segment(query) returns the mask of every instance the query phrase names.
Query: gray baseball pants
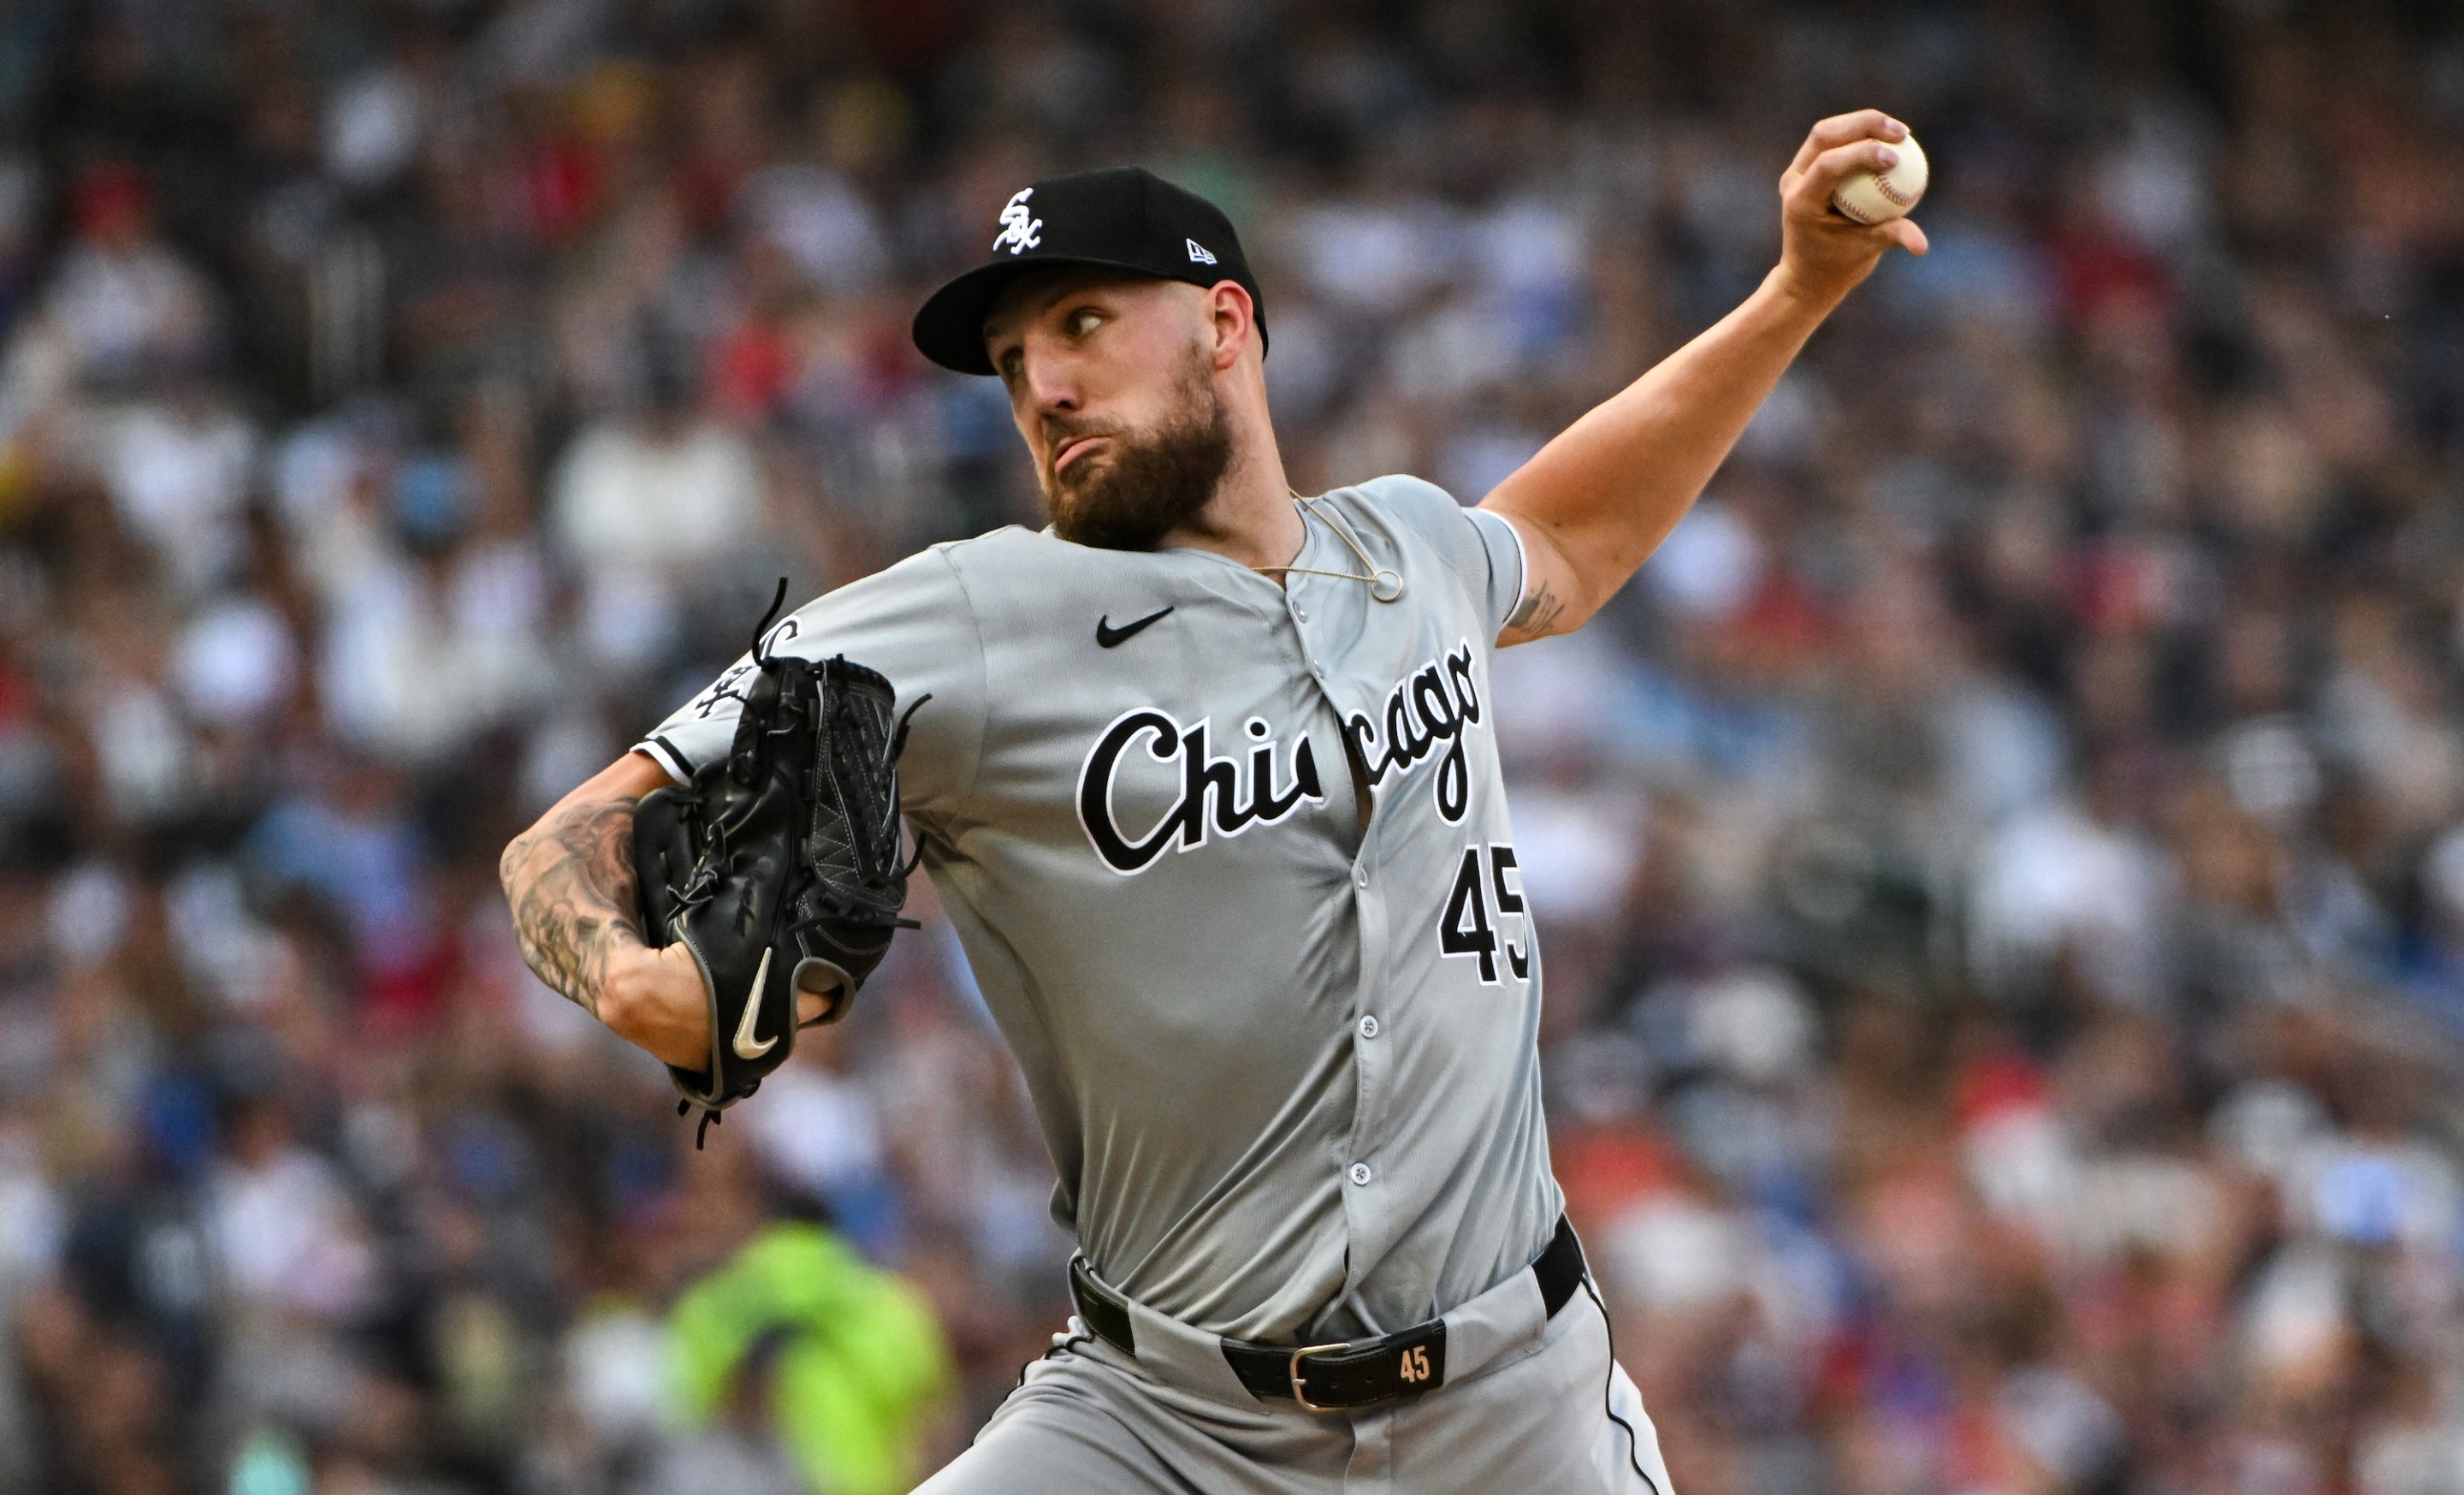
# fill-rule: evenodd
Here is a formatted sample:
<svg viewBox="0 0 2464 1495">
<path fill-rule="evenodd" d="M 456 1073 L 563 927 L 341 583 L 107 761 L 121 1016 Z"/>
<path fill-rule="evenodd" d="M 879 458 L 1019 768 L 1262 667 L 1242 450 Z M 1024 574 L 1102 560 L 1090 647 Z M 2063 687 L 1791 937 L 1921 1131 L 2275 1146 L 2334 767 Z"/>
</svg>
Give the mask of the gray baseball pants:
<svg viewBox="0 0 2464 1495">
<path fill-rule="evenodd" d="M 1633 1383 L 1612 1356 L 1607 1318 L 1588 1284 L 1551 1320 L 1527 1271 L 1447 1314 L 1447 1381 L 1425 1396 L 1353 1412 L 1310 1413 L 1288 1401 L 1255 1398 L 1233 1375 L 1215 1340 L 1133 1303 L 1134 1357 L 1094 1337 L 1076 1317 L 1050 1355 L 1033 1364 L 964 1454 L 921 1486 L 919 1495 L 1673 1495 L 1654 1429 Z"/>
</svg>

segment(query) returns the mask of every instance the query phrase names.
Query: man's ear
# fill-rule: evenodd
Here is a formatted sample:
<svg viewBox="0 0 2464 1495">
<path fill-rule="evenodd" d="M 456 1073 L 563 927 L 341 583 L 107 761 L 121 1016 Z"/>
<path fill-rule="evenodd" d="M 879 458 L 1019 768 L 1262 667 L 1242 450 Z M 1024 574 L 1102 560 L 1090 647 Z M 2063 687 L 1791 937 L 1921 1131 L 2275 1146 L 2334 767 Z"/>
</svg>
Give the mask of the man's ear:
<svg viewBox="0 0 2464 1495">
<path fill-rule="evenodd" d="M 1238 283 L 1227 279 L 1217 283 L 1207 293 L 1207 304 L 1214 334 L 1210 362 L 1218 371 L 1227 370 L 1235 364 L 1256 337 L 1254 304 L 1247 291 Z"/>
</svg>

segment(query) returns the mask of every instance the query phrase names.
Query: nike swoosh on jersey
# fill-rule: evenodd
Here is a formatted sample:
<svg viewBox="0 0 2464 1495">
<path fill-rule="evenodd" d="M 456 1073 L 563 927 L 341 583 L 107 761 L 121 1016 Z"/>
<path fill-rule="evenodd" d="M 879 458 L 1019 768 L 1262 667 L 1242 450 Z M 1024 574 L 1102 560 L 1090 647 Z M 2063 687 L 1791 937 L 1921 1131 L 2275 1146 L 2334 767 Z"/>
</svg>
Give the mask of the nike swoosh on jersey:
<svg viewBox="0 0 2464 1495">
<path fill-rule="evenodd" d="M 1115 648 L 1173 611 L 1175 606 L 1168 606 L 1115 628 L 1109 624 L 1109 613 L 1099 620 L 1096 636 L 1099 647 L 1106 649 Z"/>
<path fill-rule="evenodd" d="M 766 948 L 756 973 L 733 1043 L 734 1053 L 739 1058 L 749 1061 L 758 1060 L 780 1042 L 776 1037 L 756 1044 L 755 1037 L 762 993 L 774 950 Z"/>
</svg>

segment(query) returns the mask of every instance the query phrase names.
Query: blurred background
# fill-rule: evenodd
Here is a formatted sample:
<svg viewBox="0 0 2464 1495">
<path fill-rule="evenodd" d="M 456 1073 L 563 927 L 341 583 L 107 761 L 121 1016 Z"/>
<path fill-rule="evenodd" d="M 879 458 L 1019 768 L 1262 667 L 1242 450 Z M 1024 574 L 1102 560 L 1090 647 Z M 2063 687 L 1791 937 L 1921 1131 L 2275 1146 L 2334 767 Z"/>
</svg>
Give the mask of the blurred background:
<svg viewBox="0 0 2464 1495">
<path fill-rule="evenodd" d="M 733 656 L 782 568 L 804 595 L 1036 510 L 1000 389 L 925 366 L 904 334 L 921 294 L 982 251 L 1002 199 L 1052 170 L 1141 161 L 1225 205 L 1264 275 L 1284 451 L 1305 488 L 1408 470 L 1473 500 L 1559 427 L 1746 295 L 1775 254 L 1774 178 L 1815 118 L 1871 103 L 1911 121 L 1934 158 L 1930 259 L 1890 262 L 1819 337 L 1666 549 L 1590 629 L 1499 658 L 1494 694 L 1550 980 L 1545 1053 L 1556 1161 L 1683 1495 L 2457 1495 L 2464 1462 L 2464 15 L 2437 3 L 1691 4 L 1648 0 L 11 0 L 0 13 L 0 1492 L 285 1495 L 899 1490 L 960 1445 L 1067 1312 L 1048 1169 L 1015 1077 L 931 897 L 859 1006 L 693 1152 L 661 1070 L 539 986 L 518 962 L 494 868 L 502 843 Z"/>
</svg>

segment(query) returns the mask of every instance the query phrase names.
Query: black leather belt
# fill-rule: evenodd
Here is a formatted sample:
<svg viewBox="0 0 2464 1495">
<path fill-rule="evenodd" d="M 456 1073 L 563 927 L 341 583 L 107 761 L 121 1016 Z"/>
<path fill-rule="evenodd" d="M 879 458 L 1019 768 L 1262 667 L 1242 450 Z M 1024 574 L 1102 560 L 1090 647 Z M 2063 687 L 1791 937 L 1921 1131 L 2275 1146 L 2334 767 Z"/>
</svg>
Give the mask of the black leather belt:
<svg viewBox="0 0 2464 1495">
<path fill-rule="evenodd" d="M 1290 1398 L 1314 1411 L 1347 1410 L 1433 1390 L 1443 1384 L 1445 1374 L 1445 1327 L 1442 1318 L 1372 1339 L 1314 1346 L 1280 1346 L 1222 1339 L 1222 1354 L 1242 1382 L 1255 1396 Z M 1135 1353 L 1133 1322 L 1125 1303 L 1091 1276 L 1082 1258 L 1071 1259 L 1070 1285 L 1080 1317 L 1095 1334 L 1124 1353 Z M 1561 1217 L 1551 1242 L 1529 1268 L 1541 1291 L 1548 1315 L 1552 1318 L 1574 1294 L 1586 1271 L 1582 1249 L 1569 1222 Z"/>
</svg>

